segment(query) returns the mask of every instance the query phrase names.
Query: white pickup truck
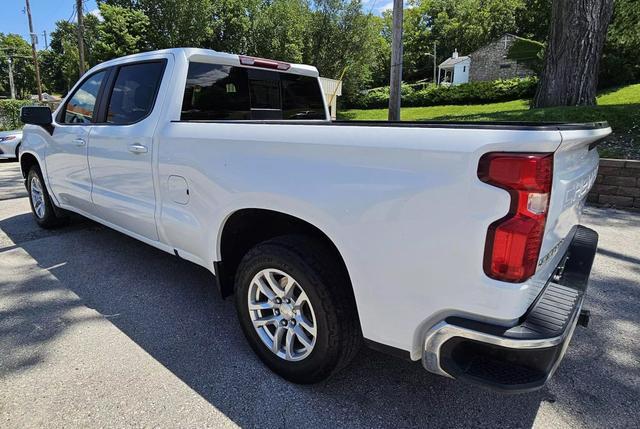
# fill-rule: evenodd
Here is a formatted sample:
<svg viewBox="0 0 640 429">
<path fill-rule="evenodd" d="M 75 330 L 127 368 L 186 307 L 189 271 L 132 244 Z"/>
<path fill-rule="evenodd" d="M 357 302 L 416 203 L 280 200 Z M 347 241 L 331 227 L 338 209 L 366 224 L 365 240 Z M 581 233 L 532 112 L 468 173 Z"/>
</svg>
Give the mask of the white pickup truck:
<svg viewBox="0 0 640 429">
<path fill-rule="evenodd" d="M 138 54 L 105 62 L 87 72 L 53 114 L 47 107 L 24 107 L 21 114 L 25 126 L 20 161 L 36 222 L 46 228 L 57 226 L 70 210 L 212 271 L 223 296 L 234 294 L 239 320 L 250 346 L 267 366 L 287 380 L 305 384 L 320 381 L 347 365 L 363 344 L 421 363 L 430 372 L 511 391 L 539 389 L 558 366 L 575 326 L 586 317 L 581 308 L 597 243 L 597 233 L 579 225 L 581 209 L 598 171 L 597 142 L 611 132 L 607 124 L 400 122 L 331 122 L 315 67 L 198 49 L 182 48 Z"/>
</svg>

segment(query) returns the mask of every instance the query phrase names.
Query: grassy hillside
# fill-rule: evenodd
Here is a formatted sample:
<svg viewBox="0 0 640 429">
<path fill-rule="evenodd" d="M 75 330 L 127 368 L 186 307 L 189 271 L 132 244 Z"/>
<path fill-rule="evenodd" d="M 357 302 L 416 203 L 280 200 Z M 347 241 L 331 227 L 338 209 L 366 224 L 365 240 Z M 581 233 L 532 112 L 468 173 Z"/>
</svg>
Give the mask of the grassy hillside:
<svg viewBox="0 0 640 429">
<path fill-rule="evenodd" d="M 490 120 L 513 121 L 554 121 L 571 122 L 608 121 L 615 133 L 600 147 L 601 156 L 640 159 L 640 83 L 604 92 L 598 96 L 598 106 L 576 107 L 564 107 L 537 109 L 529 109 L 529 100 L 519 100 L 499 103 L 476 105 L 457 105 L 422 107 L 410 107 L 402 109 L 402 120 L 470 120 L 475 121 Z M 338 112 L 339 119 L 358 120 L 387 120 L 387 109 L 372 109 L 370 110 L 349 110 Z"/>
</svg>

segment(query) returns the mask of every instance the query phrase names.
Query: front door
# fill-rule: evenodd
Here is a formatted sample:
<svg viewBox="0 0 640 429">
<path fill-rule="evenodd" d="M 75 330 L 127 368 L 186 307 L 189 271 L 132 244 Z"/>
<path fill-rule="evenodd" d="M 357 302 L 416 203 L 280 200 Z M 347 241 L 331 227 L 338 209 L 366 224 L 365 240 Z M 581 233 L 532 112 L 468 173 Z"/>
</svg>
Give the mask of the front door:
<svg viewBox="0 0 640 429">
<path fill-rule="evenodd" d="M 166 60 L 154 60 L 119 66 L 114 72 L 101 115 L 104 115 L 92 129 L 89 141 L 88 153 L 89 167 L 93 184 L 92 197 L 98 217 L 139 236 L 156 241 L 158 237 L 155 221 L 155 209 L 156 205 L 152 166 L 153 137 L 158 115 L 153 115 L 154 105 L 165 68 Z"/>
<path fill-rule="evenodd" d="M 52 191 L 62 205 L 70 206 L 89 213 L 92 211 L 91 194 L 91 184 L 87 156 L 87 145 L 93 121 L 95 117 L 98 97 L 101 87 L 105 83 L 108 70 L 102 70 L 87 77 L 67 100 L 56 118 L 52 135 L 48 143 L 46 162 L 48 179 Z"/>
</svg>

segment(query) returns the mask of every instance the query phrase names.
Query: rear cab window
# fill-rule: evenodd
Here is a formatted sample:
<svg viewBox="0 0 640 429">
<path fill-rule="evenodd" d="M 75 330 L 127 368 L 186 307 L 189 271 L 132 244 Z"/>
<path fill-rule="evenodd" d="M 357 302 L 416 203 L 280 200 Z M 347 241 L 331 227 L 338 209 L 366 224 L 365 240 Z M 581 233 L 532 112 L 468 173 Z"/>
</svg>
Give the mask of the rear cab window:
<svg viewBox="0 0 640 429">
<path fill-rule="evenodd" d="M 194 62 L 190 62 L 181 112 L 181 120 L 293 120 L 326 119 L 321 90 L 317 78 L 301 75 L 243 67 Z"/>
</svg>

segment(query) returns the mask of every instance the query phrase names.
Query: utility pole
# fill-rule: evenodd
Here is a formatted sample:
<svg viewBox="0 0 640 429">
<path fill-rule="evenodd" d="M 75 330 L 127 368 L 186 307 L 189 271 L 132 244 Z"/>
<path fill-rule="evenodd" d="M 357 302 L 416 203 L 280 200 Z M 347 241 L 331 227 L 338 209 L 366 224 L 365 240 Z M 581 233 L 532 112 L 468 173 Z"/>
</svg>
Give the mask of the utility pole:
<svg viewBox="0 0 640 429">
<path fill-rule="evenodd" d="M 13 49 L 9 48 L 0 48 L 0 51 L 7 51 L 6 56 L 7 54 L 8 68 L 8 72 L 10 91 L 10 99 L 16 99 L 16 93 L 14 73 L 14 63 L 15 65 L 14 59 L 17 58 L 31 59 L 31 57 L 24 55 L 13 54 Z"/>
<path fill-rule="evenodd" d="M 437 84 L 437 67 L 436 50 L 437 46 L 435 41 L 434 40 L 433 49 L 433 80 L 434 84 Z"/>
<path fill-rule="evenodd" d="M 31 12 L 29 0 L 25 0 L 26 2 L 26 11 L 27 11 L 29 27 L 31 39 L 32 54 L 34 63 L 37 85 L 38 97 L 39 101 L 42 101 L 42 89 L 38 62 L 36 46 L 36 35 L 34 32 L 33 28 Z"/>
<path fill-rule="evenodd" d="M 84 55 L 84 40 L 83 35 L 84 31 L 83 24 L 83 0 L 76 0 L 77 25 L 78 27 L 78 40 L 79 62 L 79 75 L 81 78 L 85 71 L 84 66 L 85 66 Z"/>
<path fill-rule="evenodd" d="M 10 56 L 8 56 L 8 70 L 9 78 L 10 92 L 10 96 L 11 100 L 16 98 L 13 71 L 13 58 Z"/>
<path fill-rule="evenodd" d="M 401 97 L 402 69 L 403 47 L 402 35 L 403 19 L 403 0 L 394 0 L 393 4 L 392 27 L 392 47 L 391 56 L 390 79 L 390 93 L 388 119 L 390 121 L 400 121 Z"/>
</svg>

